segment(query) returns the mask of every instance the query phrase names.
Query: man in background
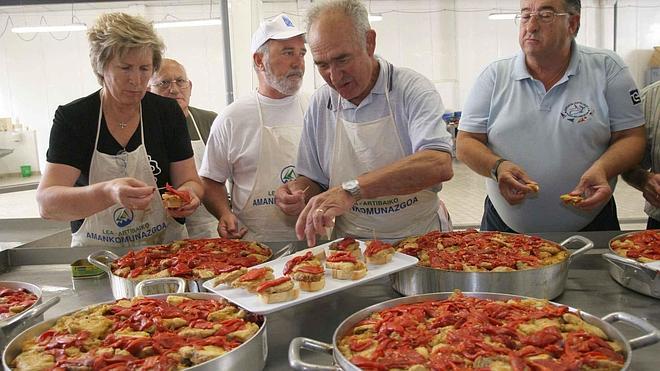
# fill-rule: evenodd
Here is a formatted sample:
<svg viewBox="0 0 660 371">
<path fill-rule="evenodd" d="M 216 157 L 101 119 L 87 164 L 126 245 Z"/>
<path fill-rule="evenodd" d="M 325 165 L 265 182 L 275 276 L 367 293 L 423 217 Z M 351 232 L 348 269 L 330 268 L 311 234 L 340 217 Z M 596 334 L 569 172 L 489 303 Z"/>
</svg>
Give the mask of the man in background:
<svg viewBox="0 0 660 371">
<path fill-rule="evenodd" d="M 189 134 L 194 153 L 195 162 L 198 172 L 201 165 L 206 143 L 208 139 L 211 126 L 218 113 L 189 106 L 192 89 L 192 82 L 188 78 L 184 66 L 175 60 L 164 58 L 162 62 L 160 69 L 153 74 L 150 83 L 150 91 L 159 95 L 175 99 L 185 114 Z M 186 228 L 191 239 L 219 237 L 216 229 L 217 219 L 201 204 L 195 213 L 186 218 Z"/>
</svg>

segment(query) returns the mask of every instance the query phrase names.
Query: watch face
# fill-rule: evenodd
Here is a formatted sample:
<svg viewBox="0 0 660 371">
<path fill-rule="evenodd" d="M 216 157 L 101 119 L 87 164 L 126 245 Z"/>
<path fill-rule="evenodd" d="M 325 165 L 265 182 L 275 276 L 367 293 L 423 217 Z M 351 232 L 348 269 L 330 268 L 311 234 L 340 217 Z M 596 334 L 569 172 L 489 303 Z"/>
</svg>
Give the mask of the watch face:
<svg viewBox="0 0 660 371">
<path fill-rule="evenodd" d="M 355 189 L 358 185 L 358 184 L 357 180 L 351 180 L 344 182 L 342 185 L 344 189 Z"/>
</svg>

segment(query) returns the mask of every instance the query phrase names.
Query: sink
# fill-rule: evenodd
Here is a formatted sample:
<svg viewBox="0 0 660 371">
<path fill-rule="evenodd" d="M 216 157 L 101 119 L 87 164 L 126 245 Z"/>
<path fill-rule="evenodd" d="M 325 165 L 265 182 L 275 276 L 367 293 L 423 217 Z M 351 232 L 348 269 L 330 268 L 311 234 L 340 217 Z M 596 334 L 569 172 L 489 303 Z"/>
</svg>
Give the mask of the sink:
<svg viewBox="0 0 660 371">
<path fill-rule="evenodd" d="M 4 157 L 12 153 L 13 153 L 14 150 L 12 149 L 6 149 L 0 148 L 0 158 Z"/>
</svg>

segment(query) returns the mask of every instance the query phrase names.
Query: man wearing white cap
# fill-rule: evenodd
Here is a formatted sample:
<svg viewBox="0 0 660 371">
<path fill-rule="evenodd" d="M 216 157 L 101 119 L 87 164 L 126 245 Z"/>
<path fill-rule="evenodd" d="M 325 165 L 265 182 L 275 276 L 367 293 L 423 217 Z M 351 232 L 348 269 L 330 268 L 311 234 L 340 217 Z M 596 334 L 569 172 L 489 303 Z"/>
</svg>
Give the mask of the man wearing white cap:
<svg viewBox="0 0 660 371">
<path fill-rule="evenodd" d="M 295 239 L 295 218 L 282 213 L 275 204 L 274 191 L 283 184 L 295 178 L 295 159 L 301 135 L 303 119 L 309 100 L 299 93 L 304 72 L 304 57 L 306 53 L 304 31 L 299 30 L 287 15 L 281 14 L 272 19 L 262 22 L 252 37 L 251 50 L 253 54 L 253 65 L 258 77 L 259 85 L 257 91 L 232 103 L 218 117 L 213 124 L 199 173 L 206 191 L 204 204 L 219 220 L 218 231 L 222 237 L 266 241 L 282 241 Z M 230 206 L 225 185 L 228 180 L 232 183 Z"/>
</svg>

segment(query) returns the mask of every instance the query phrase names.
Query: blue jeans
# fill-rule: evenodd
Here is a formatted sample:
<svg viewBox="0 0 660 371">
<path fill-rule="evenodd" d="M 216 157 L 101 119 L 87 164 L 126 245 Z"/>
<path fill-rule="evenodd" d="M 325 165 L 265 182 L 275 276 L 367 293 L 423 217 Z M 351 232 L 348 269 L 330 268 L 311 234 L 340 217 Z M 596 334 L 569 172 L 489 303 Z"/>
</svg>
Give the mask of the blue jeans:
<svg viewBox="0 0 660 371">
<path fill-rule="evenodd" d="M 607 231 L 612 230 L 619 231 L 620 227 L 618 219 L 614 197 L 611 197 L 610 200 L 592 222 L 579 231 Z M 497 212 L 487 195 L 484 205 L 484 212 L 481 223 L 480 230 L 483 231 L 497 231 L 514 233 L 518 233 L 511 229 L 501 218 Z M 660 226 L 660 222 L 656 222 L 659 226 Z M 537 231 L 541 232 L 545 231 Z"/>
</svg>

